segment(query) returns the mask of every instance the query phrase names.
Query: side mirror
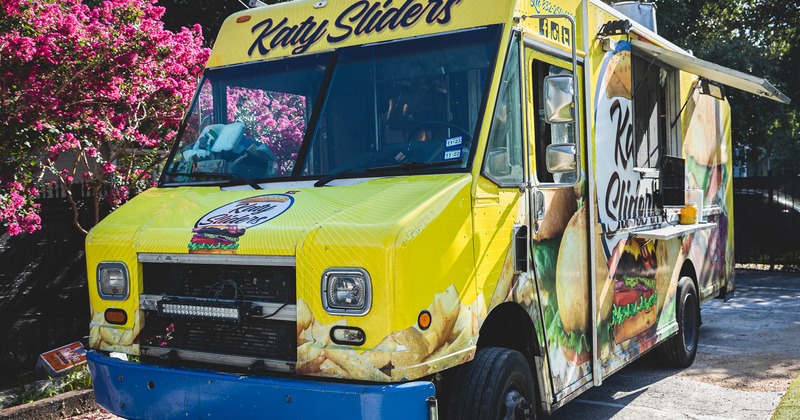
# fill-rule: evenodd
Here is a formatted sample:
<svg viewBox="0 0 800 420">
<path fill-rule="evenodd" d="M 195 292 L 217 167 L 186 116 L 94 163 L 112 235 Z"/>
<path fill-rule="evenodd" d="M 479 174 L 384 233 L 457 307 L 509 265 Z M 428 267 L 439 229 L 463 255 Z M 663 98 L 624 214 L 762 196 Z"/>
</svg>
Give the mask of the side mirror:
<svg viewBox="0 0 800 420">
<path fill-rule="evenodd" d="M 561 144 L 552 144 L 547 146 L 546 153 L 546 162 L 547 170 L 551 173 L 564 173 L 576 171 L 577 167 L 577 156 L 576 145 L 573 143 L 563 143 Z"/>
<path fill-rule="evenodd" d="M 554 75 L 545 77 L 544 81 L 545 99 L 544 107 L 545 111 L 545 119 L 547 123 L 569 123 L 574 121 L 574 102 L 575 98 L 574 79 L 572 75 Z"/>
</svg>

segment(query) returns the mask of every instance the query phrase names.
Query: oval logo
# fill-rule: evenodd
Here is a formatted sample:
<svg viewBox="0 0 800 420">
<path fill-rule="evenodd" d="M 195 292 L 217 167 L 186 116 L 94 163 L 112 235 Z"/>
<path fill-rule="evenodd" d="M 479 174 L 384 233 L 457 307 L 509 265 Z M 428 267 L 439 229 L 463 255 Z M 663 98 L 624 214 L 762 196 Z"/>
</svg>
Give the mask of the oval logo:
<svg viewBox="0 0 800 420">
<path fill-rule="evenodd" d="M 282 214 L 292 206 L 294 200 L 292 196 L 281 194 L 268 194 L 264 195 L 251 197 L 233 202 L 218 208 L 204 215 L 195 225 L 196 228 L 212 225 L 233 225 L 245 229 L 257 226 L 275 218 Z"/>
<path fill-rule="evenodd" d="M 254 227 L 273 219 L 280 215 L 290 208 L 294 200 L 292 196 L 281 194 L 268 194 L 239 200 L 220 207 L 208 213 L 196 222 L 193 232 L 193 236 L 188 246 L 188 253 L 193 254 L 237 254 L 239 245 L 239 238 L 246 233 L 246 229 Z"/>
</svg>

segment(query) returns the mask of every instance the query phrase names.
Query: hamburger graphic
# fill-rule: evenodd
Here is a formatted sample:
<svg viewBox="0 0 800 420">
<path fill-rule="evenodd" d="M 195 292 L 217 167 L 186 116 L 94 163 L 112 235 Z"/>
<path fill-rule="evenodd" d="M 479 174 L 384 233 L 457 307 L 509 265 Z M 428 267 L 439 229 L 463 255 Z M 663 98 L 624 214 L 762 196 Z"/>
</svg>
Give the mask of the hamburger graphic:
<svg viewBox="0 0 800 420">
<path fill-rule="evenodd" d="M 585 269 L 588 265 L 588 254 L 584 251 L 587 238 L 587 215 L 586 206 L 582 206 L 580 210 L 574 213 L 570 219 L 564 232 L 560 245 L 556 268 L 556 298 L 558 306 L 558 316 L 561 326 L 553 331 L 567 360 L 576 365 L 582 365 L 590 359 L 590 339 L 585 335 L 589 322 L 589 296 L 588 273 Z"/>
<path fill-rule="evenodd" d="M 638 238 L 634 238 L 625 243 L 614 277 L 614 289 L 612 309 L 612 323 L 615 341 L 621 343 L 645 332 L 656 325 L 658 296 L 656 289 L 656 260 L 655 245 L 653 241 L 647 241 Z"/>
<path fill-rule="evenodd" d="M 259 196 L 249 197 L 228 203 L 209 212 L 196 222 L 192 231 L 194 234 L 188 246 L 189 254 L 236 254 L 239 244 L 239 239 L 249 228 L 253 228 L 269 221 L 281 215 L 291 207 L 294 201 L 292 197 L 282 194 L 268 194 Z"/>
<path fill-rule="evenodd" d="M 194 236 L 188 246 L 189 254 L 236 254 L 238 246 L 238 240 L 245 232 L 245 228 L 234 225 L 208 225 L 193 229 Z"/>
</svg>

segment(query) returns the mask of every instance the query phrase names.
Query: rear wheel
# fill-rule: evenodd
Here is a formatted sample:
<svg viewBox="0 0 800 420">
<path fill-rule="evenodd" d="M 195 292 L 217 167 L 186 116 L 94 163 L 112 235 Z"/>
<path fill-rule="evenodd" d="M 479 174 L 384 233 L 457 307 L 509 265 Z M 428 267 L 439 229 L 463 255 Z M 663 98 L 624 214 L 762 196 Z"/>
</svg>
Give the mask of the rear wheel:
<svg viewBox="0 0 800 420">
<path fill-rule="evenodd" d="M 656 353 L 658 359 L 662 364 L 672 367 L 685 368 L 690 366 L 694 361 L 698 347 L 700 319 L 698 294 L 691 278 L 683 277 L 679 282 L 677 289 L 676 316 L 678 324 L 678 334 L 672 337 L 657 348 Z"/>
<path fill-rule="evenodd" d="M 454 384 L 452 400 L 448 412 L 448 417 L 452 419 L 536 419 L 536 403 L 535 384 L 529 364 L 522 354 L 515 350 L 493 347 L 478 349 L 474 361 L 463 366 Z"/>
</svg>

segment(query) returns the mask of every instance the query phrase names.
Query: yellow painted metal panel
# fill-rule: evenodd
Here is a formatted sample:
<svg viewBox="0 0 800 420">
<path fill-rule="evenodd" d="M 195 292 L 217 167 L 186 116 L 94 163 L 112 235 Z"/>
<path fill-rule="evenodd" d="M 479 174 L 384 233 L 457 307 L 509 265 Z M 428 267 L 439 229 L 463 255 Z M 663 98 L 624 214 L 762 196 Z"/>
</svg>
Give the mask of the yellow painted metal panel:
<svg viewBox="0 0 800 420">
<path fill-rule="evenodd" d="M 321 2 L 314 0 L 296 0 L 291 2 L 239 12 L 226 19 L 213 48 L 207 66 L 215 67 L 317 52 L 357 45 L 375 43 L 465 29 L 500 23 L 509 24 L 515 0 L 497 0 L 489 2 L 481 0 L 396 0 L 382 1 L 360 0 L 332 0 Z M 324 7 L 314 7 L 320 3 L 325 3 Z"/>
</svg>

